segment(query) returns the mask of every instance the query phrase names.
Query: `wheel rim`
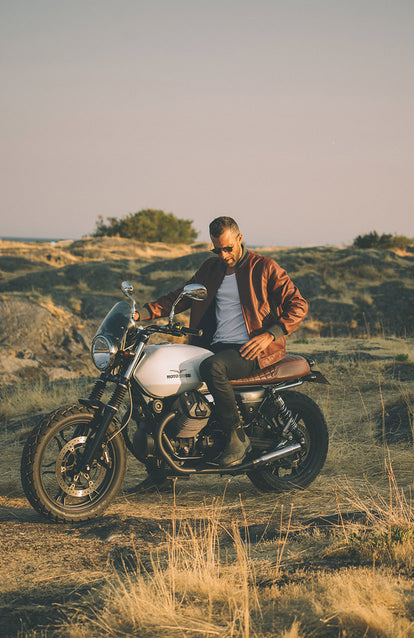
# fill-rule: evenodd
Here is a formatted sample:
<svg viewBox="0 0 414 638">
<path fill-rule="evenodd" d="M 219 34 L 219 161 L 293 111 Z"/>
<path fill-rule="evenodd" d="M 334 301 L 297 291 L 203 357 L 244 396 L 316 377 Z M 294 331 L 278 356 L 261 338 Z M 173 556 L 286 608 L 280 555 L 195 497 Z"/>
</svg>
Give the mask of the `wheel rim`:
<svg viewBox="0 0 414 638">
<path fill-rule="evenodd" d="M 276 478 L 288 481 L 295 478 L 301 473 L 305 471 L 311 459 L 312 454 L 311 441 L 308 428 L 302 415 L 296 409 L 292 414 L 303 438 L 302 449 L 293 457 L 288 457 L 275 462 L 268 467 L 268 472 Z"/>
<path fill-rule="evenodd" d="M 55 469 L 55 473 L 57 482 L 62 491 L 70 496 L 80 498 L 89 495 L 98 490 L 104 479 L 105 475 L 105 470 L 103 466 L 95 463 L 88 473 L 84 472 L 76 473 L 75 469 L 77 461 L 83 453 L 87 437 L 85 436 L 80 436 L 72 439 L 62 448 L 56 460 Z"/>
<path fill-rule="evenodd" d="M 273 474 L 279 478 L 289 479 L 291 477 L 295 477 L 305 468 L 310 452 L 310 438 L 307 429 L 303 423 L 297 420 L 297 417 L 295 416 L 296 421 L 304 439 L 304 443 L 302 445 L 302 449 L 292 458 L 281 459 L 279 463 L 273 465 L 271 470 Z"/>
<path fill-rule="evenodd" d="M 105 441 L 103 447 L 102 460 L 93 462 L 90 471 L 77 473 L 75 469 L 77 461 L 83 452 L 87 438 L 88 424 L 84 421 L 60 426 L 49 438 L 45 445 L 40 461 L 39 471 L 42 488 L 47 499 L 55 507 L 63 511 L 72 510 L 81 511 L 96 507 L 97 503 L 103 498 L 110 488 L 114 476 L 116 472 L 117 462 L 116 450 L 111 442 Z"/>
</svg>

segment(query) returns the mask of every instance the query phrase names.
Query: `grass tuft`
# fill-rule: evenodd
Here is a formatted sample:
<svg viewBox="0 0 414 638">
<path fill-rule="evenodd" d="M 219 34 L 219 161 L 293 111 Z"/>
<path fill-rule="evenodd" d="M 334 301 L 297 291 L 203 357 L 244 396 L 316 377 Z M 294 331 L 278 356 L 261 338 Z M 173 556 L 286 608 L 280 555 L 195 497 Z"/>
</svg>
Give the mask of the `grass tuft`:
<svg viewBox="0 0 414 638">
<path fill-rule="evenodd" d="M 208 509 L 205 516 L 191 521 L 177 519 L 174 512 L 171 521 L 171 531 L 168 535 L 166 546 L 150 555 L 149 560 L 144 559 L 136 552 L 136 569 L 113 573 L 98 599 L 93 599 L 87 610 L 77 610 L 70 625 L 63 628 L 65 635 L 114 636 L 128 635 L 177 637 L 182 636 L 237 636 L 248 638 L 251 634 L 252 614 L 261 612 L 252 564 L 249 559 L 249 545 L 242 540 L 237 524 L 233 522 L 230 529 L 221 522 L 221 506 Z"/>
</svg>

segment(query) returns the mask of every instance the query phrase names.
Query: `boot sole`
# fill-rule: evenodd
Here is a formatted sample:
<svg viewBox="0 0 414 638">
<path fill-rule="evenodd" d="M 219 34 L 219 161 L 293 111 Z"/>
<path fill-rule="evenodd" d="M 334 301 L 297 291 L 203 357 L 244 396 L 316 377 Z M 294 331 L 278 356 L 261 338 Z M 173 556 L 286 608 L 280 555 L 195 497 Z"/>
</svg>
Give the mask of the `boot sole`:
<svg viewBox="0 0 414 638">
<path fill-rule="evenodd" d="M 250 444 L 249 446 L 246 450 L 242 458 L 231 462 L 230 463 L 222 464 L 218 459 L 218 466 L 220 467 L 227 468 L 236 466 L 242 464 L 246 457 L 252 450 L 252 446 Z"/>
</svg>

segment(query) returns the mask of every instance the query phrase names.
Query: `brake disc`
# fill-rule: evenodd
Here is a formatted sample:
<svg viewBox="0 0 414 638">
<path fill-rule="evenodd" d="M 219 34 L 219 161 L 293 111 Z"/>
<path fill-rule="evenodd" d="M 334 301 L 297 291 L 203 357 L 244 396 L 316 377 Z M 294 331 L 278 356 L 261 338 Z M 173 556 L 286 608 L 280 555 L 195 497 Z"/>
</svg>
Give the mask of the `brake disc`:
<svg viewBox="0 0 414 638">
<path fill-rule="evenodd" d="M 82 450 L 87 439 L 87 436 L 80 436 L 70 440 L 60 451 L 56 460 L 56 478 L 60 488 L 67 494 L 74 497 L 84 497 L 96 491 L 103 481 L 105 476 L 106 470 L 102 465 L 94 464 L 89 473 L 83 472 L 75 473 L 75 469 L 77 459 Z"/>
</svg>

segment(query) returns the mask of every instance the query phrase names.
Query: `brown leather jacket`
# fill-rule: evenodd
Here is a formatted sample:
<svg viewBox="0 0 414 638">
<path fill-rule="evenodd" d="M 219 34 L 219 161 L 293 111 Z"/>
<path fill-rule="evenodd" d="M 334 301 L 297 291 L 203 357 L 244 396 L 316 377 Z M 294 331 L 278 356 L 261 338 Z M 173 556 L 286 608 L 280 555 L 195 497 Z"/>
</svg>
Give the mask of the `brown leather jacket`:
<svg viewBox="0 0 414 638">
<path fill-rule="evenodd" d="M 282 359 L 286 354 L 286 335 L 290 334 L 307 315 L 308 305 L 283 268 L 270 258 L 253 253 L 243 247 L 243 254 L 237 266 L 236 275 L 242 309 L 250 338 L 265 331 L 272 333 L 275 339 L 258 357 L 259 368 L 264 368 Z M 209 346 L 216 328 L 215 311 L 215 297 L 225 275 L 226 268 L 222 261 L 215 256 L 206 260 L 187 283 L 197 283 L 205 285 L 208 292 L 206 301 L 194 301 L 184 297 L 176 307 L 176 314 L 191 307 L 190 327 L 203 329 L 203 337 L 192 342 L 205 347 Z M 181 287 L 146 305 L 153 318 L 168 316 L 172 305 L 184 287 Z"/>
</svg>

